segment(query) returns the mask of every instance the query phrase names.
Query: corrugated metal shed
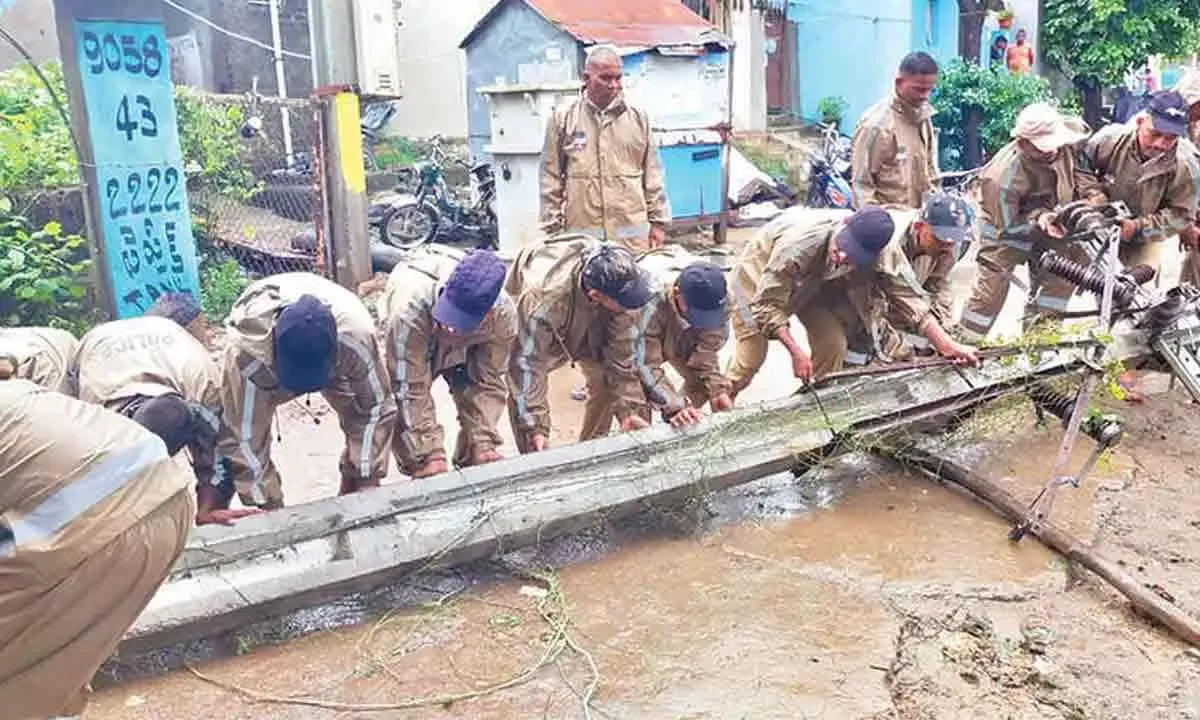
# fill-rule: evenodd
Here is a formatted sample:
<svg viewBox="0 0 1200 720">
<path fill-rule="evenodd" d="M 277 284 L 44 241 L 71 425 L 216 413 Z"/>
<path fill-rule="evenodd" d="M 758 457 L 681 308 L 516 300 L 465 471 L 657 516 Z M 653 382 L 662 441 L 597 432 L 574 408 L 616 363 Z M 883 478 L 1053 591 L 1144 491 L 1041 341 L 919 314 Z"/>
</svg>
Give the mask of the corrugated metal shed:
<svg viewBox="0 0 1200 720">
<path fill-rule="evenodd" d="M 655 48 L 667 46 L 690 46 L 716 44 L 728 47 L 730 41 L 712 25 L 677 0 L 499 0 L 461 42 L 460 47 L 465 48 L 508 2 L 523 2 L 550 22 L 585 44 L 609 43 L 624 48 Z"/>
</svg>

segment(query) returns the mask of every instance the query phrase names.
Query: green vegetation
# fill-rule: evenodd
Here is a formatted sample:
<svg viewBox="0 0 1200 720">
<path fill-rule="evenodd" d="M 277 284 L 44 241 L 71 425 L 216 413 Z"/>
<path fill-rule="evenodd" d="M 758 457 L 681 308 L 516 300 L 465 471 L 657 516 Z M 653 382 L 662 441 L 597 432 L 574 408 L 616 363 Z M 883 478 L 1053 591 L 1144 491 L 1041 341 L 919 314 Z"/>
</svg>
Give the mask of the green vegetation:
<svg viewBox="0 0 1200 720">
<path fill-rule="evenodd" d="M 50 326 L 62 328 L 78 333 L 83 330 L 95 319 L 85 300 L 85 285 L 89 264 L 86 259 L 79 259 L 84 240 L 76 235 L 64 235 L 60 224 L 52 221 L 39 230 L 32 230 L 27 219 L 13 213 L 11 203 L 0 197 L 0 317 L 4 325 Z"/>
<path fill-rule="evenodd" d="M 932 101 L 936 111 L 933 121 L 939 131 L 940 166 L 945 170 L 964 170 L 967 155 L 967 128 L 971 121 L 977 122 L 979 140 L 984 161 L 1011 140 L 1011 130 L 1020 111 L 1034 102 L 1045 101 L 1059 106 L 1046 79 L 1030 74 L 1013 74 L 954 59 L 943 67 Z M 1071 113 L 1075 109 L 1067 104 L 1063 109 Z"/>
</svg>

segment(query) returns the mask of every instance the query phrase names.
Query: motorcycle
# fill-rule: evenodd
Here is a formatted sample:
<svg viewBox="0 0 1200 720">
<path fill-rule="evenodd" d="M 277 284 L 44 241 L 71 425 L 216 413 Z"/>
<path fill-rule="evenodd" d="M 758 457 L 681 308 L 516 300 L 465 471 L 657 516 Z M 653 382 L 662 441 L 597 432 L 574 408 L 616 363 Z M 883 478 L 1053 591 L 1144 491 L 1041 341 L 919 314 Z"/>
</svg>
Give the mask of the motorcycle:
<svg viewBox="0 0 1200 720">
<path fill-rule="evenodd" d="M 498 225 L 494 207 L 496 192 L 495 176 L 489 163 L 480 163 L 468 167 L 475 201 L 468 205 L 460 204 L 453 196 L 445 180 L 443 168 L 448 156 L 442 148 L 440 136 L 434 136 L 431 160 L 414 166 L 408 190 L 412 200 L 388 208 L 382 219 L 381 237 L 384 242 L 401 249 L 411 249 L 430 242 L 443 242 L 453 244 L 468 244 L 476 248 L 493 249 L 498 248 Z"/>
<path fill-rule="evenodd" d="M 813 155 L 810 167 L 806 204 L 810 207 L 852 209 L 852 194 L 850 182 L 852 148 L 850 138 L 840 133 L 836 125 L 821 123 L 821 142 L 819 151 Z"/>
</svg>

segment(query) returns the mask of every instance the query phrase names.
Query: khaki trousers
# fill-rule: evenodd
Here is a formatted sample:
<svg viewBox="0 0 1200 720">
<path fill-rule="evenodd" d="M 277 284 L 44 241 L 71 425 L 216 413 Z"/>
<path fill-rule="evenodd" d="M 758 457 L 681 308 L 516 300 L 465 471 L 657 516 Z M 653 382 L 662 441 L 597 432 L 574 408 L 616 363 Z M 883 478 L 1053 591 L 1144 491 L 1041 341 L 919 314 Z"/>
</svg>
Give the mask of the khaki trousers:
<svg viewBox="0 0 1200 720">
<path fill-rule="evenodd" d="M 579 441 L 594 439 L 607 436 L 611 430 L 615 415 L 612 408 L 617 399 L 610 386 L 605 383 L 602 376 L 594 377 L 585 370 L 589 392 L 588 404 L 585 408 L 585 415 Z M 683 394 L 693 407 L 702 407 L 711 399 L 700 376 L 687 367 L 672 361 L 671 365 L 684 380 Z M 646 403 L 636 413 L 648 422 L 652 422 L 652 407 Z"/>
<path fill-rule="evenodd" d="M 1004 306 L 1010 286 L 1009 274 L 1020 264 L 1030 264 L 1031 274 L 1030 300 L 1036 316 L 1053 316 L 1065 311 L 1075 288 L 1069 281 L 1050 274 L 1031 271 L 1037 255 L 1034 242 L 1008 241 L 986 241 L 981 245 L 978 255 L 978 269 L 972 294 L 960 321 L 960 326 L 973 339 L 983 338 L 988 334 Z M 1090 260 L 1085 250 L 1076 244 L 1067 245 L 1050 239 L 1043 239 L 1039 243 L 1074 260 L 1088 264 Z"/>
<path fill-rule="evenodd" d="M 63 577 L 46 577 L 35 568 L 20 562 L 0 561 L 0 716 L 12 720 L 41 720 L 50 716 L 80 715 L 84 707 L 89 682 L 154 595 L 183 549 L 197 512 L 191 491 L 182 491 Z"/>
<path fill-rule="evenodd" d="M 1200 251 L 1196 250 L 1188 250 L 1184 260 L 1180 282 L 1190 282 L 1200 289 Z"/>
<path fill-rule="evenodd" d="M 815 377 L 820 377 L 842 369 L 848 353 L 848 339 L 841 320 L 834 309 L 821 305 L 804 308 L 797 316 L 807 333 Z M 726 374 L 731 379 L 733 394 L 741 393 L 749 385 L 764 363 L 769 345 L 769 339 L 757 331 L 746 328 L 735 314 L 732 321 L 736 342 L 733 359 Z"/>
</svg>

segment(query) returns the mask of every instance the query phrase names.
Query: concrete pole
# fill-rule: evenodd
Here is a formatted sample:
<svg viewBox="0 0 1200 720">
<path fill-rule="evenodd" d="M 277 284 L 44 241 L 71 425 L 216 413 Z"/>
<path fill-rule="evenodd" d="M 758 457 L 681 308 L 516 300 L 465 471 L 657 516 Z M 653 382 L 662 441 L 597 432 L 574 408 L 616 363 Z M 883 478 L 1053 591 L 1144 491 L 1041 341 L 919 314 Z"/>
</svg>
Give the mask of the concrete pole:
<svg viewBox="0 0 1200 720">
<path fill-rule="evenodd" d="M 269 10 L 272 38 L 273 56 L 277 88 L 277 96 L 282 99 L 287 99 L 287 90 L 280 22 L 280 0 L 269 0 Z M 293 141 L 289 109 L 285 104 L 280 106 L 282 129 L 287 168 L 291 168 L 294 162 Z"/>
<path fill-rule="evenodd" d="M 367 208 L 358 89 L 357 43 L 352 0 L 309 0 L 309 16 L 314 82 L 314 96 L 320 101 L 321 194 L 326 212 L 318 226 L 325 234 L 333 261 L 332 279 L 353 292 L 371 276 L 369 237 L 366 218 Z"/>
</svg>

